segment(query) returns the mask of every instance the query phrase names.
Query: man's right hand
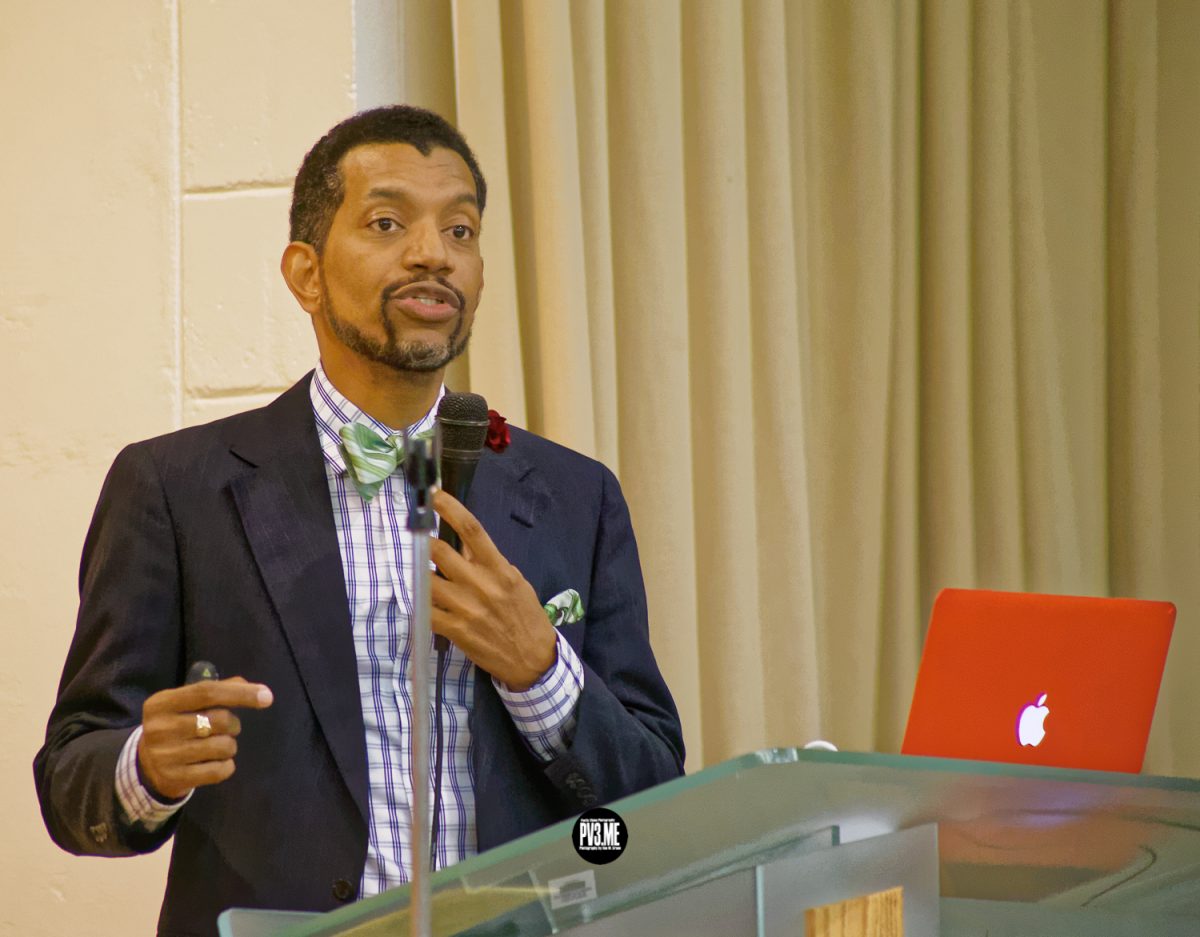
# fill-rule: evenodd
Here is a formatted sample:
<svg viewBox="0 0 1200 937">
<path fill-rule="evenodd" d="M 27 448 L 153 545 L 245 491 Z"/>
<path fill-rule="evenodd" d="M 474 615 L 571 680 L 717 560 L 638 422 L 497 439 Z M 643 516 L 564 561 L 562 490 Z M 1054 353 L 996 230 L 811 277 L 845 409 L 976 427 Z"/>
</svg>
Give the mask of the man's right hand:
<svg viewBox="0 0 1200 937">
<path fill-rule="evenodd" d="M 220 783 L 234 774 L 240 721 L 231 710 L 237 708 L 266 709 L 274 699 L 268 686 L 250 683 L 239 676 L 222 680 L 209 680 L 158 692 L 149 697 L 143 705 L 142 735 L 138 744 L 138 763 L 144 779 L 152 789 L 149 793 L 173 800 L 183 798 L 195 787 Z M 203 739 L 198 733 L 198 713 L 206 716 L 211 724 L 211 734 Z"/>
</svg>

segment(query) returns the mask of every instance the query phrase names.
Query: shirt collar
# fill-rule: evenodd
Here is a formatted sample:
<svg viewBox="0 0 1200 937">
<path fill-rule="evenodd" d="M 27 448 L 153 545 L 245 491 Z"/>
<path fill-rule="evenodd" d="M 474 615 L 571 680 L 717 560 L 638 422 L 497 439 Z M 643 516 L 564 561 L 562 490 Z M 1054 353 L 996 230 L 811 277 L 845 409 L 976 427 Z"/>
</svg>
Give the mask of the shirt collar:
<svg viewBox="0 0 1200 937">
<path fill-rule="evenodd" d="M 367 425 L 384 437 L 404 434 L 405 430 L 393 430 L 364 412 L 345 397 L 330 381 L 320 362 L 318 361 L 310 387 L 310 393 L 319 440 L 324 460 L 339 474 L 345 474 L 347 468 L 342 451 L 339 430 L 344 425 L 357 422 Z M 443 383 L 430 410 L 418 421 L 406 429 L 410 434 L 432 429 L 436 421 L 437 408 L 446 391 Z"/>
</svg>

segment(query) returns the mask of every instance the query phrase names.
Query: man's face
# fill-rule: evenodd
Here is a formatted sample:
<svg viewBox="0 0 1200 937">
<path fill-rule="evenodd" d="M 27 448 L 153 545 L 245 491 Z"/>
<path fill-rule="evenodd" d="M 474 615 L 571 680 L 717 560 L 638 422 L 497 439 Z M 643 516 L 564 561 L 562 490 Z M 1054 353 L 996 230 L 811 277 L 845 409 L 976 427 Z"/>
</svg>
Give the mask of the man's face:
<svg viewBox="0 0 1200 937">
<path fill-rule="evenodd" d="M 449 149 L 433 148 L 427 157 L 408 144 L 369 144 L 350 150 L 339 163 L 345 196 L 335 215 L 319 261 L 321 298 L 317 327 L 319 339 L 340 343 L 368 368 L 380 364 L 397 371 L 426 372 L 439 370 L 465 349 L 483 285 L 483 265 L 478 242 L 480 219 L 473 177 L 463 158 Z"/>
</svg>

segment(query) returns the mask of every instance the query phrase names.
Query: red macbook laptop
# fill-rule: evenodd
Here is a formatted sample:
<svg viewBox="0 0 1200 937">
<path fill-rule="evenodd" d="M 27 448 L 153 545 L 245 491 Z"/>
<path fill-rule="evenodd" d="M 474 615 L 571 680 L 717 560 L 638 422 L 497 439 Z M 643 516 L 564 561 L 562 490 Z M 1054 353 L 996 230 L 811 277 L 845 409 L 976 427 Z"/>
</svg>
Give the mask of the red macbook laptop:
<svg viewBox="0 0 1200 937">
<path fill-rule="evenodd" d="M 1141 770 L 1176 610 L 1169 602 L 944 589 L 935 601 L 901 752 L 910 754 L 1130 772 Z"/>
</svg>

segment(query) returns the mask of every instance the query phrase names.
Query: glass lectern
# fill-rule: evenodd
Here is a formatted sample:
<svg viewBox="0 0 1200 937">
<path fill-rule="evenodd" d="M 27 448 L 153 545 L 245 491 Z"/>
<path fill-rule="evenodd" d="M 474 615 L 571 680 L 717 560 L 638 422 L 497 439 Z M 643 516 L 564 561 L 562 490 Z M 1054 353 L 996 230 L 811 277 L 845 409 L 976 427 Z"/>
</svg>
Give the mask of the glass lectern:
<svg viewBox="0 0 1200 937">
<path fill-rule="evenodd" d="M 612 804 L 628 826 L 627 850 L 610 865 L 590 865 L 575 854 L 569 820 L 466 861 L 433 875 L 433 933 L 439 935 L 587 935 L 803 935 L 805 908 L 902 886 L 904 937 L 1077 937 L 1081 935 L 1178 937 L 1200 934 L 1200 781 L 891 755 L 775 749 L 753 753 Z M 231 909 L 219 918 L 221 937 L 366 937 L 407 934 L 408 888 L 402 887 L 324 915 Z"/>
</svg>

